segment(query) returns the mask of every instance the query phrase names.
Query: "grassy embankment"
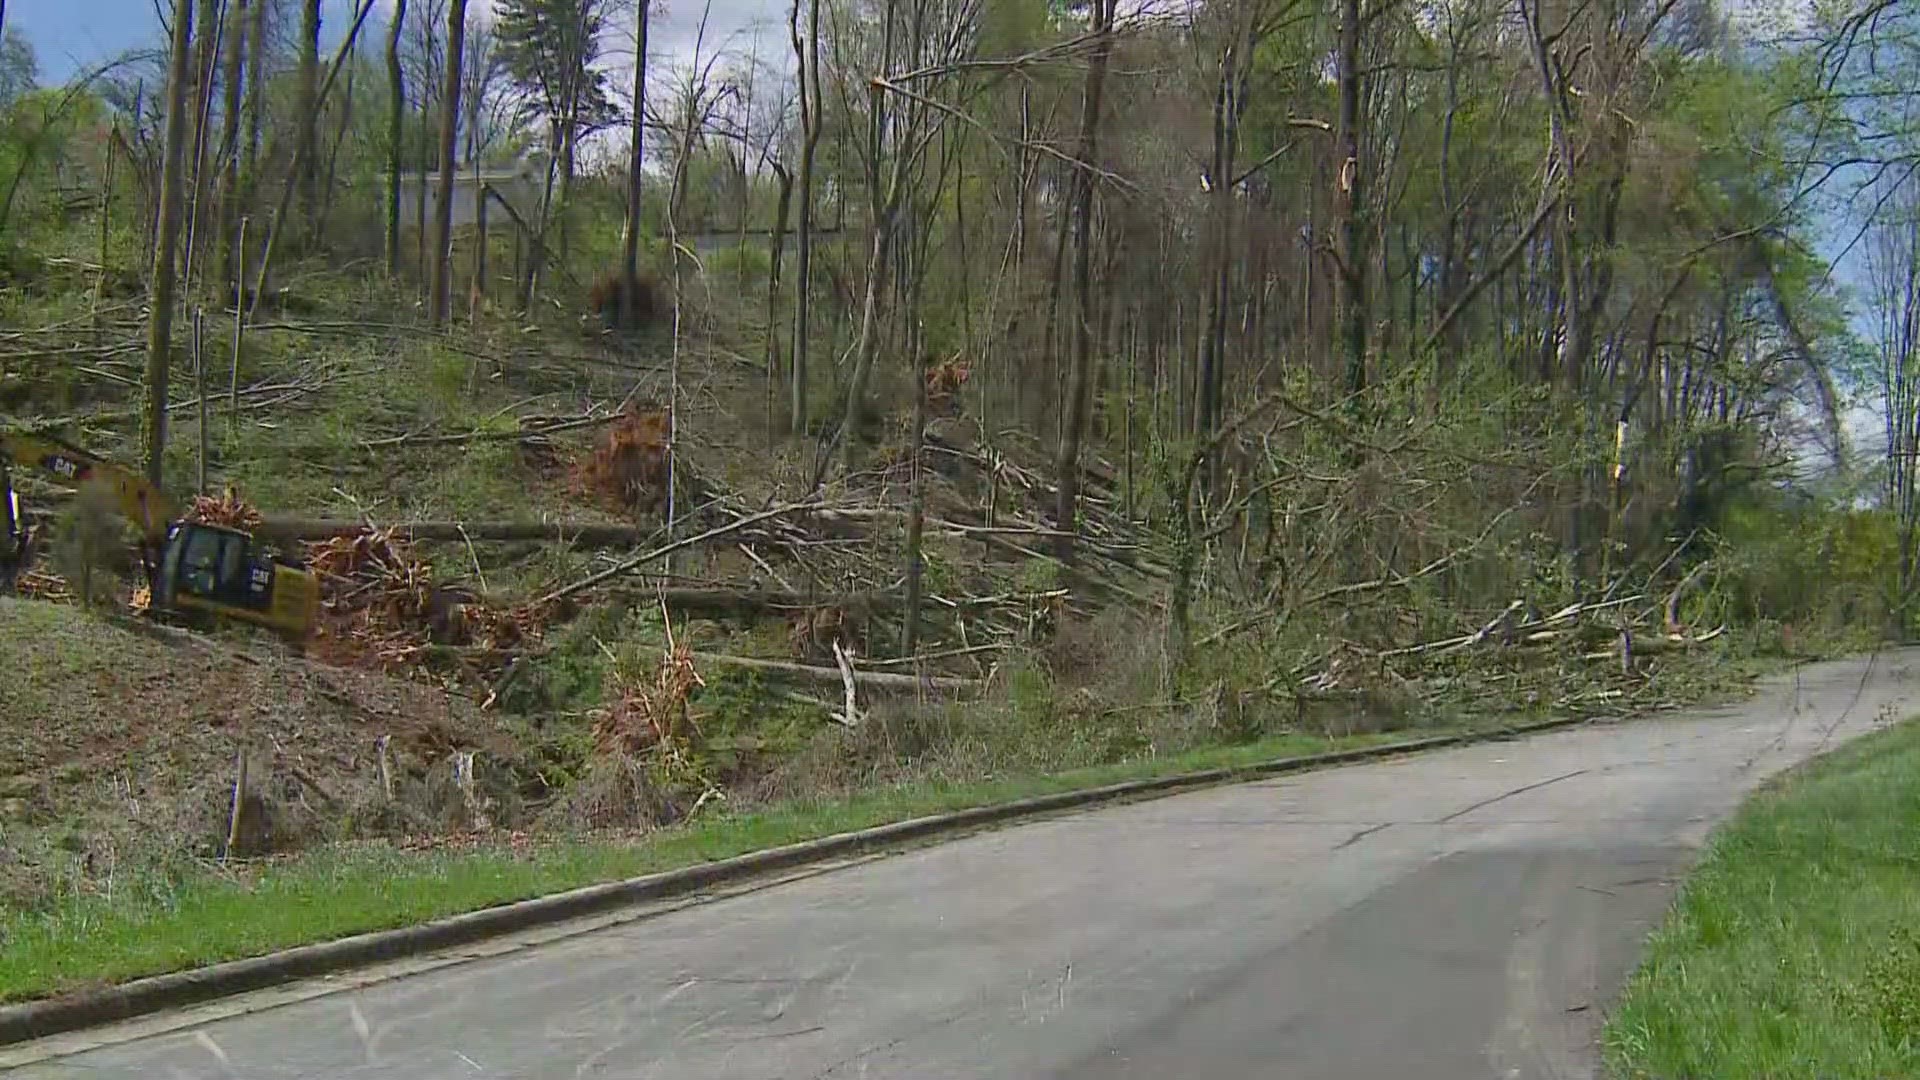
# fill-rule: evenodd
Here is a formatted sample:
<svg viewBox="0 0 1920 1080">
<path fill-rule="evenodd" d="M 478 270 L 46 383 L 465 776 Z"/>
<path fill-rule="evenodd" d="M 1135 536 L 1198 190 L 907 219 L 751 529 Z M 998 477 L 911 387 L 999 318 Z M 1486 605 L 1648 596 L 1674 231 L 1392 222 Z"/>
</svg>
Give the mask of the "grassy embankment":
<svg viewBox="0 0 1920 1080">
<path fill-rule="evenodd" d="M 1773 782 L 1716 834 L 1609 1023 L 1606 1038 L 1608 1062 L 1616 1076 L 1665 1080 L 1746 1077 L 1773 1080 L 1873 1080 L 1920 1075 L 1920 724 L 1910 722 L 1863 739 Z"/>
</svg>

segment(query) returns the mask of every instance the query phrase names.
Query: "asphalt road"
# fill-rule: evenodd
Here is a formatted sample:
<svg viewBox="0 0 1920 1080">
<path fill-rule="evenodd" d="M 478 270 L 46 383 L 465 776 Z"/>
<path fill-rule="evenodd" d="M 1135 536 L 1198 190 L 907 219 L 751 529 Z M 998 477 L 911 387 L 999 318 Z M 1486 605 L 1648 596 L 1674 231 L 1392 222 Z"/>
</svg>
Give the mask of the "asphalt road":
<svg viewBox="0 0 1920 1080">
<path fill-rule="evenodd" d="M 1593 1076 L 1592 1040 L 1608 1006 L 1707 830 L 1769 773 L 1920 708 L 1908 668 L 1920 652 L 1805 667 L 1741 706 L 1605 725 L 1231 787 L 1054 818 L 932 846 L 494 958 L 474 960 L 25 1066 L 16 1077 L 401 1078 L 408 1080 L 595 1077 L 719 1080 L 775 1078 L 1419 1078 L 1472 1080 Z"/>
</svg>

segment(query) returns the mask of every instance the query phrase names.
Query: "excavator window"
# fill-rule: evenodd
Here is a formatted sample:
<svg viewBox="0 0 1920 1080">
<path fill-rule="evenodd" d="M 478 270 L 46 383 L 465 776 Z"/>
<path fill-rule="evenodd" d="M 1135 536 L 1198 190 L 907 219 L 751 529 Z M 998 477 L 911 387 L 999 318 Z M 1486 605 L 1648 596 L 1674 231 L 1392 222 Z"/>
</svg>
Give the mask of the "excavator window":
<svg viewBox="0 0 1920 1080">
<path fill-rule="evenodd" d="M 188 529 L 179 567 L 178 588 L 188 594 L 211 598 L 215 596 L 220 581 L 226 537 L 216 531 L 204 529 Z"/>
</svg>

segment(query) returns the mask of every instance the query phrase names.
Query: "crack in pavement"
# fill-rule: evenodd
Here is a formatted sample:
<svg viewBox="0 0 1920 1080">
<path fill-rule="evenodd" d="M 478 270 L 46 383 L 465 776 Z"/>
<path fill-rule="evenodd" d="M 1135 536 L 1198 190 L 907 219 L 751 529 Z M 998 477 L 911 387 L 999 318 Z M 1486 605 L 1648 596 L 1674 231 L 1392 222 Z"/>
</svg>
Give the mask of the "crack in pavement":
<svg viewBox="0 0 1920 1080">
<path fill-rule="evenodd" d="M 1503 793 L 1480 801 L 1438 819 L 1434 824 L 1445 824 L 1477 810 L 1515 796 L 1522 794 L 1565 780 L 1584 775 L 1590 771 L 1584 768 L 1513 789 Z"/>
<path fill-rule="evenodd" d="M 1335 847 L 1335 851 L 1344 849 L 1367 837 L 1391 827 L 1397 823 L 1389 821 L 1377 824 L 1358 831 L 1353 834 L 1340 844 Z"/>
</svg>

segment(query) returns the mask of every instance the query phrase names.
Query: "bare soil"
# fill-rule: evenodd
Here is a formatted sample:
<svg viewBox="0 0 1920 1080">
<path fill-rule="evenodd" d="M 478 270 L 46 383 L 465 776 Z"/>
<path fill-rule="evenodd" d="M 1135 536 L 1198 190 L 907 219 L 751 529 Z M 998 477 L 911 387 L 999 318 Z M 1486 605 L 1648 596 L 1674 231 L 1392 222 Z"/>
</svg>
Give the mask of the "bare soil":
<svg viewBox="0 0 1920 1080">
<path fill-rule="evenodd" d="M 62 604 L 0 598 L 0 900 L 0 904 L 43 902 L 62 888 L 110 888 L 114 867 L 224 855 L 239 750 L 246 748 L 249 779 L 238 854 L 259 855 L 322 839 L 452 828 L 504 795 L 456 782 L 455 768 L 465 755 L 500 772 L 519 757 L 516 740 L 494 717 L 433 687 L 362 670 L 323 667 L 260 640 L 198 637 Z M 380 763 L 383 738 L 395 798 L 389 799 Z"/>
</svg>

